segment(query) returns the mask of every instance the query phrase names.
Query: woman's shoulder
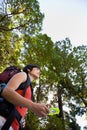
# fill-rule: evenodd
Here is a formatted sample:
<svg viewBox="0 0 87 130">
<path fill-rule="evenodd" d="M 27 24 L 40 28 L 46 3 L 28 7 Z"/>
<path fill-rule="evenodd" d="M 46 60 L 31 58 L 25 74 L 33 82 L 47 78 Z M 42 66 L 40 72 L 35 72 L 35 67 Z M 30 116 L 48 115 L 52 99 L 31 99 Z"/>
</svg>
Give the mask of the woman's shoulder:
<svg viewBox="0 0 87 130">
<path fill-rule="evenodd" d="M 14 78 L 20 78 L 22 80 L 26 81 L 27 77 L 27 74 L 24 72 L 22 71 L 14 75 Z"/>
<path fill-rule="evenodd" d="M 24 72 L 22 71 L 17 73 L 10 79 L 11 80 L 7 83 L 11 83 L 9 82 L 14 83 L 18 84 L 19 81 L 19 84 L 25 82 L 27 79 L 27 74 Z"/>
</svg>

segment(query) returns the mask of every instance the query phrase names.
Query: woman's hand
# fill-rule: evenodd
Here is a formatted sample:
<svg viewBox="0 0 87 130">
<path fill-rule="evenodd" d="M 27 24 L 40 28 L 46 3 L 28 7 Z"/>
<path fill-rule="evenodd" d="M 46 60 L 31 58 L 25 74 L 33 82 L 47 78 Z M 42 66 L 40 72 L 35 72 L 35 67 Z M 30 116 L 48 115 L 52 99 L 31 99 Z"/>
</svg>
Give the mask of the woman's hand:
<svg viewBox="0 0 87 130">
<path fill-rule="evenodd" d="M 47 106 L 43 104 L 39 103 L 33 103 L 33 105 L 31 109 L 37 116 L 42 117 L 46 117 L 49 112 L 49 110 Z"/>
</svg>

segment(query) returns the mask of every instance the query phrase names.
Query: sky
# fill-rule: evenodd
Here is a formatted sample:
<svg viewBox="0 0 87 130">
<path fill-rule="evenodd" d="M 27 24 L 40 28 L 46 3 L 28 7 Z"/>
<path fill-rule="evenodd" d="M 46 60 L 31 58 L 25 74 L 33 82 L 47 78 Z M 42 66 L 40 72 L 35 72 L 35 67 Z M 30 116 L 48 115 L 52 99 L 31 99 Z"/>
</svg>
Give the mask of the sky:
<svg viewBox="0 0 87 130">
<path fill-rule="evenodd" d="M 44 17 L 42 29 L 42 33 L 46 33 L 47 35 L 51 37 L 51 38 L 54 42 L 63 40 L 67 37 L 69 38 L 73 47 L 75 46 L 86 45 L 87 45 L 87 0 L 38 0 L 38 1 L 40 5 L 40 9 L 43 14 L 44 12 L 45 17 Z M 83 117 L 77 117 L 77 121 L 79 125 L 80 125 L 82 129 L 80 130 L 83 130 L 83 128 L 86 124 L 87 126 L 87 120 L 85 120 L 85 115 L 81 116 Z"/>
<path fill-rule="evenodd" d="M 44 17 L 42 29 L 42 33 L 46 33 L 47 35 L 51 37 L 51 38 L 54 42 L 64 40 L 67 36 L 70 40 L 72 45 L 75 46 L 83 45 L 87 45 L 87 0 L 38 0 L 38 1 L 40 5 L 40 9 L 43 14 L 44 12 L 45 17 Z"/>
</svg>

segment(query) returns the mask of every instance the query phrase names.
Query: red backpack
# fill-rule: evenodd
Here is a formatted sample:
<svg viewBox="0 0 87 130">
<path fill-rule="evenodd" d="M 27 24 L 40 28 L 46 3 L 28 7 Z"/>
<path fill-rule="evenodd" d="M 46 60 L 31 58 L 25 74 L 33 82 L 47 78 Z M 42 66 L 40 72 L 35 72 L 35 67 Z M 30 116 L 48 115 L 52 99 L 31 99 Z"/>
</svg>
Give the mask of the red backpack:
<svg viewBox="0 0 87 130">
<path fill-rule="evenodd" d="M 17 73 L 21 72 L 20 68 L 19 68 L 16 66 L 10 66 L 6 68 L 0 75 L 0 96 L 4 88 L 10 79 Z"/>
<path fill-rule="evenodd" d="M 0 75 L 0 83 L 7 83 L 12 77 L 14 75 L 17 73 L 21 72 L 20 68 L 19 68 L 16 66 L 9 66 L 11 67 L 7 67 Z"/>
</svg>

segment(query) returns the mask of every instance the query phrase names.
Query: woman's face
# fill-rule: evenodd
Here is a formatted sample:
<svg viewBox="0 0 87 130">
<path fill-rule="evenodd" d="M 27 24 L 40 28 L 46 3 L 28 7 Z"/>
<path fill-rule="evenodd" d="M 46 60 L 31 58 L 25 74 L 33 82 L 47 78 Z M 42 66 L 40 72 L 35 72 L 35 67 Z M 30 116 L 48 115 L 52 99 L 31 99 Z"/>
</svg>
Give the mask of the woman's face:
<svg viewBox="0 0 87 130">
<path fill-rule="evenodd" d="M 30 71 L 30 75 L 34 77 L 36 79 L 38 79 L 40 76 L 40 69 L 35 67 L 31 70 L 33 71 Z"/>
</svg>

